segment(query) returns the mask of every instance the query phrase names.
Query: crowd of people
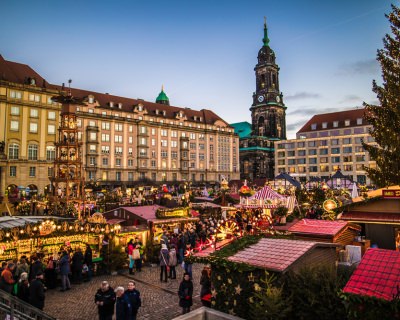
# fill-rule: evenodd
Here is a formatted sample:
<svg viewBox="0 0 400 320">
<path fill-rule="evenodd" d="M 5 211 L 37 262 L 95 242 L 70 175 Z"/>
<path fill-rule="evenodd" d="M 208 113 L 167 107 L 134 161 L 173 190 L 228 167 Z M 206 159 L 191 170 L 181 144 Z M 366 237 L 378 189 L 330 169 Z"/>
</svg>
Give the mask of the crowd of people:
<svg viewBox="0 0 400 320">
<path fill-rule="evenodd" d="M 43 310 L 45 301 L 45 292 L 49 289 L 54 289 L 58 287 L 58 278 L 61 278 L 61 287 L 60 291 L 64 292 L 71 289 L 70 274 L 73 284 L 81 284 L 83 280 L 83 275 L 85 275 L 85 281 L 90 281 L 92 277 L 92 250 L 89 244 L 86 244 L 86 248 L 84 254 L 79 246 L 74 252 L 71 247 L 64 247 L 55 257 L 51 256 L 45 260 L 41 254 L 33 255 L 29 259 L 25 256 L 9 262 L 2 262 L 0 270 L 0 289 L 8 293 L 16 296 L 25 302 L 30 304 L 38 309 Z"/>
</svg>

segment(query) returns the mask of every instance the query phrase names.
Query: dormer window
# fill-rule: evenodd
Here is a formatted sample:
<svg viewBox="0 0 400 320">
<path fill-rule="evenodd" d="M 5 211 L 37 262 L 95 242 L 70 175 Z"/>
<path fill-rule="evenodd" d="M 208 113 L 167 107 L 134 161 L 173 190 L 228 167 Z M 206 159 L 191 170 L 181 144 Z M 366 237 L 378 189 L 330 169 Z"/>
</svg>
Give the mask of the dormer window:
<svg viewBox="0 0 400 320">
<path fill-rule="evenodd" d="M 88 102 L 91 104 L 95 103 L 94 102 L 94 98 L 91 94 L 88 98 Z"/>
<path fill-rule="evenodd" d="M 143 111 L 143 105 L 139 104 L 138 107 L 138 111 Z"/>
<path fill-rule="evenodd" d="M 118 108 L 121 109 L 122 109 L 122 103 L 118 103 Z"/>
<path fill-rule="evenodd" d="M 337 121 L 333 121 L 333 127 L 336 128 L 338 127 L 339 122 Z"/>
<path fill-rule="evenodd" d="M 346 119 L 348 120 L 345 120 L 345 126 L 350 126 L 350 120 Z"/>
<path fill-rule="evenodd" d="M 109 102 L 110 109 L 111 108 L 113 108 L 114 104 L 113 102 Z"/>
<path fill-rule="evenodd" d="M 193 117 L 194 121 L 197 121 L 197 116 L 195 116 Z"/>
<path fill-rule="evenodd" d="M 362 125 L 363 121 L 363 119 L 361 118 L 357 118 L 357 125 Z"/>
<path fill-rule="evenodd" d="M 199 121 L 201 122 L 202 121 L 202 117 L 199 117 Z"/>
<path fill-rule="evenodd" d="M 155 111 L 156 115 L 160 114 L 159 113 L 159 110 L 157 108 Z"/>
<path fill-rule="evenodd" d="M 322 128 L 325 129 L 327 128 L 327 122 L 323 122 L 322 124 Z"/>
<path fill-rule="evenodd" d="M 166 111 L 164 109 L 163 114 L 163 116 L 166 116 Z"/>
<path fill-rule="evenodd" d="M 317 124 L 313 123 L 315 124 L 311 124 L 311 130 L 316 130 L 317 128 Z"/>
<path fill-rule="evenodd" d="M 179 117 L 183 118 L 181 117 L 183 117 L 183 112 L 179 112 Z"/>
</svg>

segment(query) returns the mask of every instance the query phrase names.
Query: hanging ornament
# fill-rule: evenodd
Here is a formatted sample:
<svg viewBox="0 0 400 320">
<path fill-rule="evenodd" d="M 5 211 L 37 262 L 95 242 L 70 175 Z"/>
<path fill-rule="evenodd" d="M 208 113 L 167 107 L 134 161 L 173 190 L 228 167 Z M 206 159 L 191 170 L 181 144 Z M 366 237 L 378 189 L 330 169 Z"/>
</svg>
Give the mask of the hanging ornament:
<svg viewBox="0 0 400 320">
<path fill-rule="evenodd" d="M 239 283 L 237 287 L 235 287 L 235 293 L 239 295 L 240 295 L 242 290 L 243 290 L 240 285 Z"/>
<path fill-rule="evenodd" d="M 253 297 L 250 297 L 249 300 L 250 303 L 254 303 Z"/>
<path fill-rule="evenodd" d="M 255 291 L 261 291 L 261 287 L 260 286 L 258 283 L 255 283 L 254 286 Z"/>
<path fill-rule="evenodd" d="M 232 284 L 232 279 L 229 278 L 228 281 L 229 284 Z"/>
<path fill-rule="evenodd" d="M 221 279 L 221 276 L 219 275 L 218 274 L 217 278 L 220 282 Z"/>
<path fill-rule="evenodd" d="M 235 301 L 234 299 L 233 304 L 236 308 L 237 303 L 236 299 Z"/>
</svg>

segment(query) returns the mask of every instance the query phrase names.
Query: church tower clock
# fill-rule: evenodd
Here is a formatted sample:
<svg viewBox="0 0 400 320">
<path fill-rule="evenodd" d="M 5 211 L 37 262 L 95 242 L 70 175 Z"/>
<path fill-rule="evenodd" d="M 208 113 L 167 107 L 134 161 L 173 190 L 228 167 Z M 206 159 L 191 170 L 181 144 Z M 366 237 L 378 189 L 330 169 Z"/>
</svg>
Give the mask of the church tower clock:
<svg viewBox="0 0 400 320">
<path fill-rule="evenodd" d="M 253 94 L 253 103 L 251 108 L 252 126 L 253 135 L 258 136 L 282 140 L 286 139 L 286 126 L 285 113 L 286 107 L 283 101 L 283 95 L 280 91 L 279 86 L 279 68 L 276 62 L 276 57 L 274 51 L 270 48 L 266 21 L 264 21 L 264 30 L 263 45 L 258 53 L 258 62 L 254 69 L 256 78 L 256 90 Z"/>
</svg>

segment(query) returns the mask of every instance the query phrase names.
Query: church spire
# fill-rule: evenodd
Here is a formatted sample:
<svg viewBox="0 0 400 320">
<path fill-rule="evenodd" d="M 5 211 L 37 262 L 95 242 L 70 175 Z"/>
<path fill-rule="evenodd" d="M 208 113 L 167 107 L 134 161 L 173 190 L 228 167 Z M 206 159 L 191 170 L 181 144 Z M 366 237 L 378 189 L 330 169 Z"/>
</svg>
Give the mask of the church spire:
<svg viewBox="0 0 400 320">
<path fill-rule="evenodd" d="M 266 17 L 264 17 L 264 37 L 262 41 L 263 41 L 264 46 L 269 46 L 269 41 L 270 41 L 268 37 L 268 32 L 266 20 Z"/>
</svg>

